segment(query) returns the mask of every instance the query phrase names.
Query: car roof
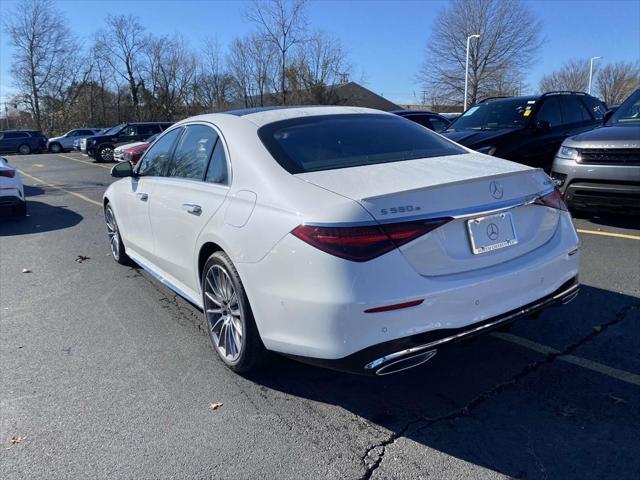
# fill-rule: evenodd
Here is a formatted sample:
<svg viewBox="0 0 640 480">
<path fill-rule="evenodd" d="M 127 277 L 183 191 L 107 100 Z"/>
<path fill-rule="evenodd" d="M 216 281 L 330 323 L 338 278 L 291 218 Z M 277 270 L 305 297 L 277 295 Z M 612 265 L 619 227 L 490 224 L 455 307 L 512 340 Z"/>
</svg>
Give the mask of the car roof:
<svg viewBox="0 0 640 480">
<path fill-rule="evenodd" d="M 217 113 L 205 114 L 189 118 L 179 123 L 194 121 L 209 121 L 214 123 L 220 119 L 227 118 L 231 116 L 240 117 L 249 121 L 258 126 L 262 126 L 273 122 L 295 118 L 311 116 L 366 113 L 369 114 L 390 114 L 387 112 L 369 108 L 345 106 L 325 106 L 294 105 L 290 106 L 281 106 L 265 107 L 233 110 Z"/>
</svg>

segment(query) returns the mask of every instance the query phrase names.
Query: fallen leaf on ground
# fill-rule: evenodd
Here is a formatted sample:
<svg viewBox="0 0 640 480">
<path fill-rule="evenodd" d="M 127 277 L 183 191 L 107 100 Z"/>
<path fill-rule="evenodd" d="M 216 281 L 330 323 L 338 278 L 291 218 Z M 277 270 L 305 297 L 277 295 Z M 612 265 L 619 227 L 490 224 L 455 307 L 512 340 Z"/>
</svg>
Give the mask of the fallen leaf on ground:
<svg viewBox="0 0 640 480">
<path fill-rule="evenodd" d="M 23 268 L 22 271 L 22 273 L 32 273 L 32 271 L 31 270 L 27 268 Z"/>
<path fill-rule="evenodd" d="M 90 257 L 81 255 L 77 255 L 79 256 L 75 259 L 76 262 L 81 263 L 89 259 L 90 259 Z"/>
<path fill-rule="evenodd" d="M 13 444 L 17 444 L 22 442 L 25 438 L 26 437 L 17 436 L 13 436 L 9 439 L 9 443 Z"/>
<path fill-rule="evenodd" d="M 216 410 L 222 407 L 223 405 L 223 403 L 219 402 L 213 402 L 208 405 L 208 408 L 211 410 Z"/>
</svg>

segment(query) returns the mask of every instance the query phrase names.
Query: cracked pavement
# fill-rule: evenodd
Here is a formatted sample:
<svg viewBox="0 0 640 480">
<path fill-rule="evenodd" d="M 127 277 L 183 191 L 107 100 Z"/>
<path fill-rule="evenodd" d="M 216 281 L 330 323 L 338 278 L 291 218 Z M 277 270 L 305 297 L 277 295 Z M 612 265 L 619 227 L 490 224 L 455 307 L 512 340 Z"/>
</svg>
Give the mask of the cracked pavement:
<svg viewBox="0 0 640 480">
<path fill-rule="evenodd" d="M 0 478 L 320 478 L 343 479 L 497 478 L 542 479 L 637 478 L 640 467 L 640 386 L 560 359 L 573 356 L 633 374 L 640 375 L 640 241 L 582 234 L 581 295 L 571 304 L 545 312 L 538 320 L 517 323 L 509 333 L 548 347 L 551 353 L 543 354 L 494 336 L 483 336 L 445 349 L 424 366 L 384 378 L 357 377 L 307 366 L 277 357 L 268 369 L 244 378 L 230 372 L 214 357 L 199 311 L 139 269 L 118 266 L 109 256 L 101 213 L 95 205 L 25 177 L 31 216 L 23 222 L 0 221 Z M 111 179 L 108 170 L 50 155 L 10 158 L 17 167 L 43 180 L 98 200 Z M 640 220 L 604 218 L 576 219 L 580 228 L 640 235 Z M 217 411 L 207 408 L 212 401 L 224 403 Z M 10 443 L 10 437 L 23 437 L 19 443 Z"/>
</svg>

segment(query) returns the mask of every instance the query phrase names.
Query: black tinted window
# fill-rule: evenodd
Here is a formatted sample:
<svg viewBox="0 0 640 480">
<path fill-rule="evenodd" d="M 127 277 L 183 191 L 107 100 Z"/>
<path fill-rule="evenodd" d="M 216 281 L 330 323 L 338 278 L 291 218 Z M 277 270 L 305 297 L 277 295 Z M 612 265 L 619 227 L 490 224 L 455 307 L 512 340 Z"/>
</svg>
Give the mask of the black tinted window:
<svg viewBox="0 0 640 480">
<path fill-rule="evenodd" d="M 446 129 L 450 123 L 450 122 L 447 121 L 443 119 L 436 117 L 431 117 L 430 120 L 431 124 L 433 128 L 436 132 L 440 132 Z"/>
<path fill-rule="evenodd" d="M 207 182 L 223 184 L 228 184 L 228 175 L 227 162 L 222 141 L 218 139 L 207 171 L 206 180 Z"/>
<path fill-rule="evenodd" d="M 120 132 L 119 131 L 119 136 L 135 136 L 137 133 L 136 126 L 131 125 L 126 127 Z"/>
<path fill-rule="evenodd" d="M 170 159 L 174 144 L 181 131 L 181 128 L 176 128 L 165 135 L 156 142 L 145 154 L 142 160 L 138 173 L 144 176 L 162 176 Z"/>
<path fill-rule="evenodd" d="M 431 124 L 427 115 L 422 115 L 416 114 L 418 115 L 407 115 L 406 118 L 411 120 L 412 121 L 430 129 L 434 129 L 433 128 Z"/>
<path fill-rule="evenodd" d="M 467 153 L 463 149 L 443 139 L 421 126 L 393 115 L 377 114 L 344 114 L 334 115 L 303 117 L 271 123 L 260 128 L 259 135 L 265 146 L 280 165 L 291 173 L 300 173 L 392 162 L 422 158 Z"/>
<path fill-rule="evenodd" d="M 582 102 L 579 97 L 572 95 L 570 96 L 562 96 L 562 104 L 564 123 L 568 124 L 571 123 L 576 123 L 591 120 L 591 116 Z"/>
<path fill-rule="evenodd" d="M 202 125 L 188 126 L 180 139 L 174 155 L 174 159 L 169 168 L 167 176 L 202 180 L 210 157 L 218 137 L 217 133 L 212 128 Z"/>
<path fill-rule="evenodd" d="M 4 134 L 4 139 L 9 139 L 26 138 L 30 135 L 24 132 L 8 132 Z"/>
<path fill-rule="evenodd" d="M 80 136 L 89 136 L 93 135 L 93 131 L 89 130 L 80 130 L 78 134 Z"/>
<path fill-rule="evenodd" d="M 161 132 L 161 130 L 160 125 L 154 124 L 150 124 L 152 125 L 138 125 L 137 127 L 137 131 L 139 135 L 150 135 Z"/>
<path fill-rule="evenodd" d="M 537 115 L 535 120 L 547 121 L 551 127 L 555 127 L 562 124 L 562 117 L 561 113 L 560 102 L 557 97 L 547 97 L 543 102 Z"/>
<path fill-rule="evenodd" d="M 602 120 L 607 110 L 604 103 L 593 97 L 589 96 L 582 97 L 582 99 L 590 111 L 594 118 L 598 120 Z"/>
</svg>

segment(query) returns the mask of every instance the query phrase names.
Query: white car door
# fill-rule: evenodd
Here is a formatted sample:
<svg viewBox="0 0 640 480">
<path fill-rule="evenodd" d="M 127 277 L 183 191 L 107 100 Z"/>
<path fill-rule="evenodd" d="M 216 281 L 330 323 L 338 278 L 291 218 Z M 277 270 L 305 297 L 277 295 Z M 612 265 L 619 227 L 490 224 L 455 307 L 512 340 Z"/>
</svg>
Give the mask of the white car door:
<svg viewBox="0 0 640 480">
<path fill-rule="evenodd" d="M 195 269 L 196 242 L 200 233 L 208 222 L 218 211 L 223 203 L 228 192 L 228 165 L 224 142 L 218 133 L 211 125 L 199 124 L 192 124 L 185 127 L 182 135 L 178 141 L 173 158 L 164 177 L 155 180 L 153 202 L 149 203 L 152 228 L 154 234 L 155 260 L 160 268 L 182 289 L 198 299 L 198 274 Z"/>
<path fill-rule="evenodd" d="M 145 259 L 153 261 L 154 255 L 154 242 L 149 214 L 149 206 L 155 201 L 155 183 L 165 172 L 172 154 L 176 141 L 182 129 L 178 128 L 169 132 L 157 141 L 145 154 L 140 163 L 135 176 L 126 179 L 125 191 L 122 196 L 124 212 L 116 212 L 120 228 L 128 250 L 135 255 L 141 256 Z"/>
</svg>

